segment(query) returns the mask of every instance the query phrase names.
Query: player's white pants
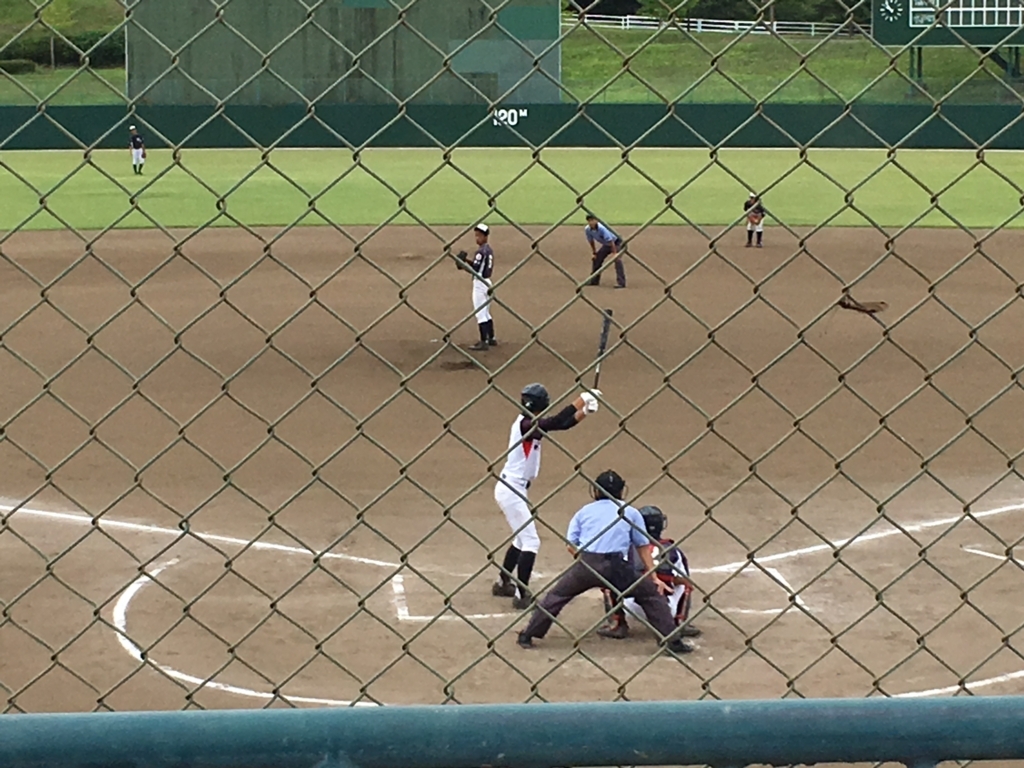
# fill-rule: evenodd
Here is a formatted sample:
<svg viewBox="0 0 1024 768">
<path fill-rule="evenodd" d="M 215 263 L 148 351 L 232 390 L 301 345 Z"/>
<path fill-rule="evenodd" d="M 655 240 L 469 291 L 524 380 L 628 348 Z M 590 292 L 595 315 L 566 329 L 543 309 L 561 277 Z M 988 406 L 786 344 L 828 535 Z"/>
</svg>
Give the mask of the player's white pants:
<svg viewBox="0 0 1024 768">
<path fill-rule="evenodd" d="M 482 280 L 475 278 L 473 280 L 473 306 L 477 323 L 481 324 L 491 320 L 491 315 L 489 309 L 491 298 L 488 294 L 491 288 L 491 284 L 490 280 Z"/>
<path fill-rule="evenodd" d="M 668 597 L 670 612 L 674 619 L 677 615 L 680 602 L 685 592 L 685 585 L 677 585 Z M 628 598 L 623 601 L 623 608 L 631 615 L 636 618 L 646 618 L 643 611 L 633 598 Z"/>
<path fill-rule="evenodd" d="M 525 484 L 515 480 L 499 480 L 495 488 L 494 498 L 515 535 L 512 545 L 521 551 L 535 553 L 539 551 L 540 541 L 536 526 L 533 521 L 529 505 L 526 499 L 527 491 Z"/>
<path fill-rule="evenodd" d="M 144 150 L 140 148 L 132 148 L 131 152 L 132 154 L 132 162 L 133 166 L 141 165 L 144 163 L 143 154 Z"/>
<path fill-rule="evenodd" d="M 747 231 L 762 233 L 764 230 L 763 220 L 756 225 L 748 221 L 747 226 Z"/>
</svg>

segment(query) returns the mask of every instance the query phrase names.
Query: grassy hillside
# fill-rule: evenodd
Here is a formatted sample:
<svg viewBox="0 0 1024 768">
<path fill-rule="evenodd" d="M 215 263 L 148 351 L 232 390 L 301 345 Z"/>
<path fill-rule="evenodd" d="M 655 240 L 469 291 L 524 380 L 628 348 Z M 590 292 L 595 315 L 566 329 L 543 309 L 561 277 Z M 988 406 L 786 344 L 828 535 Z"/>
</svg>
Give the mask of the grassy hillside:
<svg viewBox="0 0 1024 768">
<path fill-rule="evenodd" d="M 118 0 L 53 0 L 50 7 L 56 17 L 52 21 L 61 31 L 72 32 L 110 30 L 124 18 L 124 8 Z M 0 40 L 7 40 L 36 21 L 37 3 L 30 0 L 0 0 Z M 42 5 L 42 0 L 38 0 L 38 4 Z"/>
<path fill-rule="evenodd" d="M 697 103 L 742 103 L 767 99 L 788 103 L 816 103 L 852 100 L 880 103 L 929 100 L 898 73 L 907 71 L 908 55 L 893 62 L 888 52 L 863 39 L 824 41 L 820 38 L 774 38 L 764 35 L 743 37 L 710 33 L 691 38 L 671 29 L 653 37 L 649 31 L 597 30 L 580 29 L 567 36 L 562 49 L 562 79 L 570 94 L 564 98 L 602 102 L 652 102 L 681 100 Z M 991 63 L 979 69 L 977 55 L 968 50 L 944 49 L 925 51 L 925 84 L 932 97 L 956 103 L 1019 103 L 1020 96 L 1001 79 L 1002 73 Z M 84 73 L 65 83 L 74 71 L 45 72 L 17 77 L 29 94 L 5 77 L 0 77 L 0 104 L 30 104 L 62 87 L 53 104 L 116 103 L 121 99 L 95 76 Z M 53 0 L 54 22 L 69 33 L 112 29 L 124 15 L 120 0 Z M 9 39 L 34 22 L 36 10 L 32 0 L 0 0 L 0 41 Z M 99 76 L 123 90 L 124 70 L 100 71 Z"/>
</svg>

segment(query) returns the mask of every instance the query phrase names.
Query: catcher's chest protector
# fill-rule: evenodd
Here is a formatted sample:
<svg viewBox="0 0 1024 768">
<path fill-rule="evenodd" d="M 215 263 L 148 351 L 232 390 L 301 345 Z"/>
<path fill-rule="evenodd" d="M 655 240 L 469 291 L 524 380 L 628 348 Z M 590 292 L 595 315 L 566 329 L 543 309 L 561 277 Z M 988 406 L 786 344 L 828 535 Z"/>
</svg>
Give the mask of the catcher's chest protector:
<svg viewBox="0 0 1024 768">
<path fill-rule="evenodd" d="M 665 582 L 671 584 L 681 565 L 681 569 L 685 575 L 689 574 L 688 564 L 685 556 L 672 539 L 662 539 L 658 541 L 659 549 L 655 554 L 656 570 L 656 577 Z"/>
</svg>

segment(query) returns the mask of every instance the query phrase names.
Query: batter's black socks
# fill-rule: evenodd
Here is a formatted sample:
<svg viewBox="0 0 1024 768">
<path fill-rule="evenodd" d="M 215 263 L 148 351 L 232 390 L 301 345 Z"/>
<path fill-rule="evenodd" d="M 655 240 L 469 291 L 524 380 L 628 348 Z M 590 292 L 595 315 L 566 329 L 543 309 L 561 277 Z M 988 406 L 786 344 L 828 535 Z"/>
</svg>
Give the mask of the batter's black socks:
<svg viewBox="0 0 1024 768">
<path fill-rule="evenodd" d="M 507 585 L 511 580 L 511 575 L 515 570 L 521 556 L 522 552 L 513 546 L 510 546 L 504 558 L 502 565 L 502 570 L 500 577 L 502 585 Z"/>
<path fill-rule="evenodd" d="M 493 341 L 495 337 L 494 334 L 493 319 L 487 321 L 483 324 L 486 335 L 487 336 L 486 341 Z"/>
<path fill-rule="evenodd" d="M 520 583 L 520 590 L 523 590 L 529 583 L 537 554 L 533 552 L 522 552 L 519 557 L 518 562 L 517 576 Z"/>
<path fill-rule="evenodd" d="M 481 343 L 487 343 L 487 322 L 477 324 L 480 336 Z"/>
</svg>

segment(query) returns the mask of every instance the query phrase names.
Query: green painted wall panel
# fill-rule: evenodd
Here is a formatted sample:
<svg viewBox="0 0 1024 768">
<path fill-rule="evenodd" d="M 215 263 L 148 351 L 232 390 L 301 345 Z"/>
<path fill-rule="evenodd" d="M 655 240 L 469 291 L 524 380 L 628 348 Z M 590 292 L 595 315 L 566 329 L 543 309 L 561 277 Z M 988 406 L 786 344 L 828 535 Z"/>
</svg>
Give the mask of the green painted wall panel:
<svg viewBox="0 0 1024 768">
<path fill-rule="evenodd" d="M 840 106 L 771 104 L 759 115 L 748 105 L 684 105 L 671 112 L 657 105 L 592 105 L 581 111 L 574 105 L 541 105 L 524 106 L 525 116 L 516 108 L 516 128 L 496 123 L 485 106 L 418 105 L 401 112 L 388 105 L 328 105 L 310 112 L 301 106 L 232 106 L 220 111 L 207 107 L 145 107 L 130 115 L 117 106 L 51 107 L 43 114 L 30 107 L 0 107 L 0 150 L 81 148 L 49 121 L 57 122 L 83 146 L 122 148 L 128 122 L 139 123 L 150 147 L 182 143 L 186 147 L 253 147 L 245 133 L 259 146 L 312 147 L 362 146 L 417 147 L 444 145 L 512 147 L 544 144 L 561 147 L 616 147 L 609 134 L 624 145 L 671 147 L 791 147 L 809 144 L 818 147 L 883 147 L 885 142 L 911 148 L 974 148 L 962 132 L 980 144 L 994 138 L 993 149 L 1024 149 L 1024 125 L 1020 109 L 1010 106 L 948 106 L 939 113 L 917 105 L 858 105 L 846 114 Z"/>
</svg>

